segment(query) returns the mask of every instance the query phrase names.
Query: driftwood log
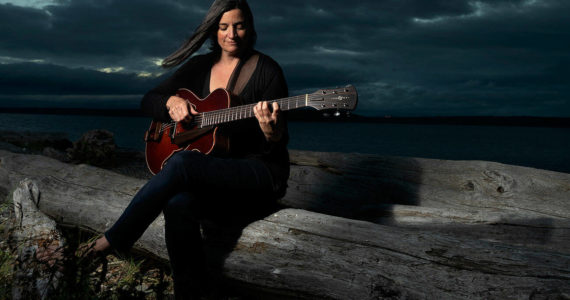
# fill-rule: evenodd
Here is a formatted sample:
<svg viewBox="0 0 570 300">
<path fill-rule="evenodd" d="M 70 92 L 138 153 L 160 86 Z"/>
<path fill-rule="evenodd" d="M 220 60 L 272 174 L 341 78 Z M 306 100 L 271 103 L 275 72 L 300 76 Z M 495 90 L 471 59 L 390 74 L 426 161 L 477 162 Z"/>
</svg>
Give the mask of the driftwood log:
<svg viewBox="0 0 570 300">
<path fill-rule="evenodd" d="M 415 298 L 458 298 L 533 299 L 570 298 L 570 174 L 478 161 L 449 161 L 413 158 L 384 157 L 369 155 L 291 151 L 292 169 L 288 193 L 279 203 L 292 208 L 281 209 L 240 229 L 241 233 L 222 261 L 221 272 L 230 283 L 245 290 L 280 297 L 344 299 Z M 102 233 L 114 222 L 144 181 L 85 165 L 71 165 L 41 156 L 23 155 L 0 150 L 0 192 L 6 193 L 23 178 L 35 179 L 41 193 L 39 208 L 59 223 L 76 225 Z M 162 227 L 163 220 L 159 217 L 137 243 L 136 248 L 167 259 Z"/>
<path fill-rule="evenodd" d="M 38 187 L 31 180 L 22 180 L 11 195 L 14 206 L 15 218 L 13 226 L 12 238 L 17 245 L 17 262 L 14 267 L 12 294 L 12 299 L 16 300 L 27 299 L 49 299 L 51 293 L 57 286 L 63 275 L 58 268 L 57 260 L 45 259 L 41 261 L 36 259 L 39 252 L 54 251 L 61 250 L 65 243 L 63 236 L 57 228 L 55 221 L 39 211 L 37 205 L 40 194 Z"/>
</svg>

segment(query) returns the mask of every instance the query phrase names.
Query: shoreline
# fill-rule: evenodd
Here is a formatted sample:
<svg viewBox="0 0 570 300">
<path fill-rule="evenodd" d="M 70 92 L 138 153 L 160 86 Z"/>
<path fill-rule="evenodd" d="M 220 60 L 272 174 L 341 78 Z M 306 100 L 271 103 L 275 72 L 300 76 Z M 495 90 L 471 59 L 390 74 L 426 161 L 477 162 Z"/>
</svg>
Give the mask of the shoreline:
<svg viewBox="0 0 570 300">
<path fill-rule="evenodd" d="M 64 132 L 26 131 L 0 130 L 0 149 L 23 154 L 38 154 L 50 157 L 66 162 L 70 162 L 67 153 L 79 139 L 75 140 L 70 139 L 68 133 Z M 511 162 L 497 159 L 477 158 L 464 158 L 442 157 L 430 155 L 400 155 L 376 153 L 336 151 L 309 150 L 300 148 L 289 148 L 289 150 L 296 151 L 319 152 L 334 152 L 348 154 L 369 155 L 373 156 L 386 157 L 418 158 L 442 160 L 443 161 L 485 161 L 504 164 L 570 174 L 570 170 L 567 163 L 554 167 L 541 161 L 537 162 L 530 161 L 522 162 Z M 151 177 L 145 162 L 145 154 L 144 150 L 128 147 L 122 147 L 115 144 L 116 164 L 108 169 L 125 175 L 143 179 L 147 179 Z"/>
<path fill-rule="evenodd" d="M 525 116 L 431 116 L 415 117 L 379 116 L 364 116 L 356 114 L 352 114 L 348 115 L 344 114 L 338 117 L 332 116 L 324 116 L 322 111 L 308 110 L 303 110 L 289 111 L 287 117 L 289 121 L 320 122 L 374 123 L 383 124 L 410 124 L 433 125 L 459 125 L 482 126 L 512 126 L 537 127 L 570 128 L 570 117 L 547 117 Z M 0 107 L 0 114 L 27 114 L 50 115 L 69 115 L 92 116 L 131 117 L 146 117 L 139 109 L 107 109 L 85 108 L 48 108 Z"/>
</svg>

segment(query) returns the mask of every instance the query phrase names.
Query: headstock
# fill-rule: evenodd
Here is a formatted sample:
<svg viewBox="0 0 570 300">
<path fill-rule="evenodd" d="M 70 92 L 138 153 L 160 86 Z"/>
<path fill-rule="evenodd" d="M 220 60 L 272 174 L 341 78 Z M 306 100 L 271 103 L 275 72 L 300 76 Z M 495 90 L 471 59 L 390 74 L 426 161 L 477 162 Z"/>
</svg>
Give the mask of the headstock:
<svg viewBox="0 0 570 300">
<path fill-rule="evenodd" d="M 315 92 L 307 96 L 307 105 L 314 108 L 318 110 L 330 110 L 343 111 L 354 110 L 356 107 L 358 99 L 358 95 L 355 87 L 351 85 L 347 85 L 346 87 L 330 89 L 322 89 Z"/>
</svg>

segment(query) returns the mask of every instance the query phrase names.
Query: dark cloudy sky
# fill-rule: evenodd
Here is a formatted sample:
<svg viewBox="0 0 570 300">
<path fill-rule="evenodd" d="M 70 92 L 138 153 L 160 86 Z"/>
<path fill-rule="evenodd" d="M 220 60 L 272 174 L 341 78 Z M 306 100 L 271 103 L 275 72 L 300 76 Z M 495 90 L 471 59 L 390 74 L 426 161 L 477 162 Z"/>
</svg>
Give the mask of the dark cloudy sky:
<svg viewBox="0 0 570 300">
<path fill-rule="evenodd" d="M 282 1 L 250 0 L 259 37 L 257 48 L 277 60 L 284 69 L 291 95 L 350 83 L 358 88 L 360 99 L 357 113 L 367 115 L 426 116 L 447 115 L 518 115 L 570 117 L 570 0 L 378 0 L 338 1 L 330 0 Z M 13 0 L 0 2 L 0 106 L 27 105 L 87 105 L 97 107 L 135 107 L 140 97 L 157 83 L 164 72 L 158 65 L 161 59 L 177 48 L 201 21 L 211 1 L 166 0 Z"/>
</svg>

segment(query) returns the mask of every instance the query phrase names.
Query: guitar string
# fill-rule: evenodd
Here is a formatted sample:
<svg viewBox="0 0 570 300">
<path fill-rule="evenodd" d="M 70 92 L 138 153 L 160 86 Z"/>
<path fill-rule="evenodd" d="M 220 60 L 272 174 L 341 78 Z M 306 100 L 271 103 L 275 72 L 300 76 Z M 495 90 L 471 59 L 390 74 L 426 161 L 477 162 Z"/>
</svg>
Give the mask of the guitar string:
<svg viewBox="0 0 570 300">
<path fill-rule="evenodd" d="M 205 112 L 194 117 L 191 124 L 200 124 L 203 118 L 216 121 L 205 126 L 218 124 L 242 118 L 234 118 L 239 111 L 240 115 L 245 114 L 246 118 L 253 116 L 253 107 L 257 104 L 249 104 L 236 107 L 232 107 L 210 112 Z M 300 95 L 273 101 L 278 102 L 282 110 L 287 110 L 304 107 L 305 95 Z M 171 121 L 171 122 L 162 124 L 161 128 L 162 132 L 166 129 L 176 126 L 176 122 Z M 321 97 L 320 95 L 308 95 L 310 100 L 314 100 Z M 302 100 L 302 105 L 299 107 L 299 100 Z M 289 105 L 293 102 L 295 102 L 293 108 Z"/>
<path fill-rule="evenodd" d="M 237 118 L 236 119 L 238 112 L 240 116 L 245 115 L 246 118 L 253 116 L 253 108 L 256 104 L 250 104 L 237 107 L 228 108 L 219 110 L 212 112 L 205 112 L 198 115 L 193 118 L 191 124 L 200 124 L 204 118 L 208 120 L 216 120 L 218 121 L 223 120 L 221 123 L 224 121 L 231 121 L 237 119 L 241 119 L 242 117 Z M 172 121 L 167 123 L 162 124 L 161 130 L 163 130 L 174 127 L 177 123 Z M 280 103 L 281 105 L 287 101 L 275 101 Z"/>
<path fill-rule="evenodd" d="M 201 123 L 203 119 L 211 120 L 215 120 L 215 122 L 209 123 L 205 126 L 215 125 L 226 122 L 242 119 L 242 114 L 244 114 L 246 119 L 253 116 L 253 107 L 257 104 L 248 104 L 240 106 L 222 109 L 210 112 L 201 113 L 193 118 L 191 124 L 197 125 Z M 300 95 L 276 100 L 270 102 L 278 102 L 281 109 L 286 111 L 287 110 L 294 109 L 305 106 L 305 98 L 312 101 L 322 97 L 322 95 L 314 94 L 308 95 Z M 164 123 L 161 126 L 161 131 L 171 128 L 176 126 L 177 122 L 170 121 L 172 122 Z M 238 118 L 234 118 L 239 113 L 240 117 Z M 294 107 L 289 106 L 294 102 Z M 299 100 L 301 100 L 301 106 L 299 106 Z"/>
</svg>

